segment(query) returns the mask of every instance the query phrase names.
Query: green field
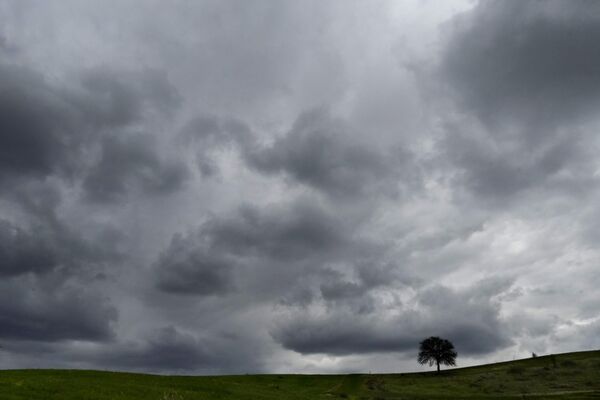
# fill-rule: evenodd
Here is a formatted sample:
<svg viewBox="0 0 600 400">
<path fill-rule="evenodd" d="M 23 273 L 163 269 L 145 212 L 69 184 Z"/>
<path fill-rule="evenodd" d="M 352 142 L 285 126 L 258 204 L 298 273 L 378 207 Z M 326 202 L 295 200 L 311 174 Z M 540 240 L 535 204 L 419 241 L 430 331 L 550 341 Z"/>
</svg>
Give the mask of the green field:
<svg viewBox="0 0 600 400">
<path fill-rule="evenodd" d="M 78 400 L 106 399 L 115 400 L 175 400 L 192 399 L 201 400 L 224 399 L 452 399 L 520 398 L 548 399 L 583 399 L 600 398 L 600 350 L 556 355 L 553 360 L 550 356 L 444 371 L 439 375 L 433 373 L 326 375 L 253 375 L 202 377 L 180 376 L 164 376 L 124 373 L 74 370 L 12 370 L 0 371 L 0 399 L 29 400 L 37 399 Z"/>
</svg>

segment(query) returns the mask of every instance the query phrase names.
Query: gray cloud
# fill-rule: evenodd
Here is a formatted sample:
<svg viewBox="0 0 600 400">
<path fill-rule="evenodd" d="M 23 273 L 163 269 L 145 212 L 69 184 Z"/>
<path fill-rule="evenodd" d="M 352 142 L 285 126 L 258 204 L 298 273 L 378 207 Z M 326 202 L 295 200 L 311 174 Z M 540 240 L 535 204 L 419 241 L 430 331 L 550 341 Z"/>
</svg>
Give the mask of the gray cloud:
<svg viewBox="0 0 600 400">
<path fill-rule="evenodd" d="M 92 167 L 83 184 L 88 200 L 95 202 L 113 202 L 121 199 L 130 192 L 138 191 L 147 195 L 168 194 L 179 190 L 183 185 L 187 177 L 187 171 L 184 164 L 173 160 L 162 160 L 158 154 L 156 148 L 155 140 L 152 136 L 139 134 L 126 137 L 106 137 L 102 143 L 101 157 L 97 164 Z"/>
<path fill-rule="evenodd" d="M 118 312 L 108 299 L 100 295 L 95 288 L 95 282 L 102 276 L 107 264 L 117 263 L 124 258 L 114 240 L 119 234 L 99 226 L 95 236 L 90 238 L 81 237 L 78 233 L 58 219 L 55 213 L 56 202 L 43 197 L 49 195 L 42 190 L 18 193 L 18 198 L 25 201 L 24 207 L 32 216 L 31 227 L 25 228 L 5 220 L 0 221 L 0 235 L 2 242 L 0 249 L 0 276 L 4 277 L 0 289 L 0 337 L 10 342 L 21 341 L 55 342 L 67 340 L 106 341 L 112 340 L 114 336 L 113 328 L 117 320 Z M 36 193 L 38 202 L 33 204 L 26 204 Z"/>
<path fill-rule="evenodd" d="M 232 219 L 216 220 L 208 223 L 207 228 L 212 237 L 213 246 L 237 254 L 259 254 L 264 253 L 270 257 L 286 260 L 300 259 L 314 254 L 321 255 L 336 251 L 349 242 L 350 238 L 344 230 L 343 222 L 319 207 L 300 201 L 288 207 L 262 210 L 252 207 L 242 207 L 239 211 L 237 218 Z"/>
<path fill-rule="evenodd" d="M 0 275 L 5 276 L 12 276 L 29 273 L 42 273 L 56 268 L 58 264 L 57 256 L 52 244 L 48 242 L 46 238 L 37 236 L 18 227 L 5 220 L 0 220 Z"/>
<path fill-rule="evenodd" d="M 106 226 L 97 226 L 93 236 L 84 237 L 55 217 L 54 210 L 42 210 L 40 215 L 33 219 L 30 226 L 26 228 L 6 220 L 0 220 L 0 237 L 2 241 L 0 248 L 0 276 L 10 277 L 29 274 L 42 275 L 55 271 L 64 274 L 66 279 L 73 274 L 86 273 L 92 273 L 102 269 L 106 263 L 117 263 L 124 258 L 123 251 L 118 242 L 122 238 L 122 234 L 119 230 Z M 20 195 L 23 200 L 28 199 Z"/>
<path fill-rule="evenodd" d="M 411 153 L 399 146 L 392 149 L 380 149 L 376 145 L 357 138 L 357 133 L 350 130 L 342 120 L 334 118 L 331 113 L 323 109 L 315 109 L 300 114 L 289 131 L 269 145 L 260 144 L 256 133 L 242 121 L 231 118 L 221 118 L 209 115 L 195 118 L 183 130 L 184 143 L 193 142 L 197 147 L 197 160 L 200 170 L 204 176 L 211 176 L 218 168 L 212 155 L 215 151 L 230 148 L 236 149 L 249 168 L 263 174 L 270 175 L 282 175 L 296 183 L 304 184 L 339 200 L 346 199 L 352 200 L 364 196 L 378 196 L 381 192 L 394 196 L 414 190 L 419 186 L 420 170 Z"/>
<path fill-rule="evenodd" d="M 166 292 L 183 294 L 212 295 L 223 293 L 234 288 L 232 272 L 235 264 L 235 259 L 228 259 L 226 254 L 221 256 L 212 254 L 209 249 L 202 249 L 202 236 L 183 237 L 177 234 L 172 240 L 170 245 L 166 251 L 162 253 L 157 265 L 158 269 L 158 288 Z"/>
<path fill-rule="evenodd" d="M 506 324 L 502 319 L 499 312 L 499 302 L 495 297 L 509 289 L 512 281 L 504 278 L 494 278 L 481 281 L 463 291 L 454 291 L 439 287 L 429 288 L 421 293 L 418 298 L 419 303 L 426 309 L 425 313 L 430 319 L 424 324 L 429 331 L 441 331 L 441 336 L 450 338 L 458 350 L 466 354 L 479 354 L 486 353 L 500 349 L 512 344 Z"/>
<path fill-rule="evenodd" d="M 155 331 L 145 339 L 132 343 L 124 343 L 119 345 L 107 352 L 96 355 L 98 363 L 114 368 L 139 370 L 159 372 L 170 371 L 191 371 L 216 372 L 225 370 L 235 372 L 260 371 L 260 363 L 250 357 L 251 351 L 246 351 L 247 358 L 245 362 L 240 362 L 240 357 L 235 355 L 228 346 L 234 343 L 234 338 L 230 336 L 216 340 L 212 339 L 204 340 L 189 333 L 182 332 L 173 326 L 169 326 Z"/>
<path fill-rule="evenodd" d="M 345 223 L 317 206 L 301 201 L 287 207 L 277 207 L 262 209 L 251 206 L 243 206 L 230 217 L 210 218 L 196 231 L 186 236 L 175 235 L 167 249 L 161 254 L 156 266 L 158 270 L 158 288 L 167 292 L 206 295 L 222 293 L 234 289 L 236 276 L 245 271 L 250 274 L 265 275 L 265 279 L 277 269 L 280 279 L 291 279 L 307 269 L 317 269 L 327 260 L 349 257 L 361 251 L 371 251 L 369 244 L 354 240 L 346 231 Z M 357 249 L 350 250 L 355 244 Z"/>
<path fill-rule="evenodd" d="M 26 340 L 48 342 L 67 340 L 107 341 L 114 336 L 112 325 L 117 319 L 117 310 L 106 302 L 102 297 L 68 285 L 53 285 L 48 281 L 22 279 L 3 282 L 0 297 L 0 338 L 19 341 Z"/>
<path fill-rule="evenodd" d="M 137 72 L 117 71 L 100 68 L 83 71 L 81 79 L 81 86 L 84 91 L 93 93 L 93 97 L 86 96 L 82 99 L 77 96 L 83 102 L 79 105 L 89 114 L 85 121 L 93 122 L 102 127 L 117 127 L 137 123 L 151 113 L 156 113 L 164 118 L 171 117 L 180 105 L 181 101 L 179 93 L 169 81 L 167 76 L 163 71 L 148 69 Z"/>
<path fill-rule="evenodd" d="M 590 143 L 593 132 L 586 126 L 600 97 L 600 76 L 597 72 L 600 61 L 593 40 L 598 25 L 594 11 L 598 6 L 592 2 L 578 1 L 567 3 L 552 1 L 542 3 L 535 1 L 481 1 L 472 9 L 457 17 L 443 28 L 447 38 L 438 72 L 440 80 L 447 86 L 460 111 L 468 116 L 449 124 L 440 148 L 459 169 L 458 180 L 475 194 L 501 204 L 532 189 L 579 194 L 588 191 L 595 183 L 593 156 L 586 144 Z M 474 122 L 470 117 L 476 117 L 483 125 Z"/>
<path fill-rule="evenodd" d="M 178 190 L 186 175 L 184 166 L 174 161 L 161 161 L 149 136 L 133 136 L 126 138 L 105 135 L 107 131 L 117 130 L 140 123 L 155 110 L 163 117 L 170 115 L 178 104 L 178 94 L 169 84 L 164 75 L 154 71 L 145 71 L 139 74 L 122 74 L 112 71 L 99 69 L 83 72 L 80 82 L 62 87 L 54 83 L 50 83 L 40 74 L 28 69 L 3 64 L 0 68 L 0 132 L 2 180 L 23 177 L 42 179 L 53 174 L 74 178 L 90 167 L 89 176 L 85 179 L 84 187 L 89 193 L 89 198 L 98 201 L 115 199 L 130 187 L 135 180 L 147 195 Z M 99 141 L 101 149 L 99 164 L 90 166 L 88 158 Z"/>
<path fill-rule="evenodd" d="M 2 176 L 3 180 L 11 174 L 40 177 L 46 176 L 52 173 L 71 168 L 74 161 L 70 150 L 73 146 L 77 146 L 81 139 L 71 134 L 77 116 L 75 106 L 71 101 L 44 81 L 42 76 L 25 68 L 20 68 L 14 65 L 1 65 L 0 70 L 0 139 Z"/>
<path fill-rule="evenodd" d="M 455 165 L 465 173 L 460 177 L 469 190 L 485 198 L 499 202 L 532 188 L 552 185 L 556 188 L 563 188 L 576 185 L 588 185 L 590 181 L 590 167 L 585 150 L 581 149 L 577 142 L 566 139 L 562 139 L 539 146 L 535 149 L 521 148 L 499 145 L 488 141 L 470 138 L 453 130 L 446 138 L 444 145 L 446 153 Z M 570 174 L 570 182 L 565 181 L 564 174 Z"/>
<path fill-rule="evenodd" d="M 203 176 L 210 176 L 214 174 L 218 171 L 218 167 L 212 153 L 216 150 L 237 147 L 244 153 L 253 147 L 256 139 L 254 134 L 250 128 L 244 123 L 234 118 L 225 118 L 212 115 L 197 116 L 189 122 L 184 128 L 181 133 L 182 143 L 186 145 L 193 144 L 197 147 L 197 164 Z"/>
<path fill-rule="evenodd" d="M 492 1 L 480 1 L 474 9 L 456 19 L 453 25 L 453 34 L 445 50 L 444 74 L 463 97 L 465 102 L 485 121 L 493 124 L 500 129 L 508 123 L 515 122 L 539 128 L 522 132 L 522 137 L 540 139 L 552 133 L 552 127 L 594 110 L 600 97 L 600 54 L 593 38 L 599 34 L 598 21 L 598 4 L 587 0 L 570 2 L 550 1 Z"/>
<path fill-rule="evenodd" d="M 400 304 L 396 304 L 397 310 L 378 309 L 379 303 L 366 314 L 348 313 L 347 304 L 339 303 L 331 308 L 323 315 L 314 315 L 304 310 L 295 311 L 272 331 L 273 337 L 285 347 L 303 354 L 319 353 L 341 355 L 380 352 L 399 352 L 414 351 L 419 341 L 424 337 L 435 335 L 446 337 L 453 341 L 458 351 L 464 355 L 481 354 L 492 352 L 510 345 L 507 327 L 503 327 L 498 310 L 498 302 L 491 299 L 496 295 L 506 290 L 508 281 L 503 280 L 490 280 L 480 282 L 467 290 L 457 291 L 440 286 L 426 288 L 415 295 L 416 307 L 408 308 Z M 352 296 L 356 296 L 356 286 L 345 285 L 353 291 Z M 324 298 L 328 297 L 331 293 L 323 292 Z"/>
<path fill-rule="evenodd" d="M 356 141 L 341 121 L 337 121 L 322 109 L 300 114 L 290 130 L 284 137 L 276 139 L 272 146 L 247 152 L 245 157 L 250 166 L 261 172 L 270 174 L 283 173 L 300 183 L 306 184 L 337 198 L 350 198 L 382 192 L 396 194 L 401 190 L 403 185 L 414 183 L 417 170 L 411 159 L 411 155 L 399 147 L 396 152 L 386 153 L 364 142 Z"/>
<path fill-rule="evenodd" d="M 279 342 L 285 347 L 303 354 L 309 354 L 320 353 L 338 355 L 358 354 L 362 353 L 403 351 L 412 350 L 418 342 L 417 336 L 400 335 L 397 330 L 401 325 L 389 326 L 380 326 L 375 319 L 368 321 L 355 321 L 354 315 L 338 315 L 324 319 L 305 317 L 295 317 L 294 321 L 284 327 L 279 327 L 272 333 L 275 340 Z"/>
</svg>

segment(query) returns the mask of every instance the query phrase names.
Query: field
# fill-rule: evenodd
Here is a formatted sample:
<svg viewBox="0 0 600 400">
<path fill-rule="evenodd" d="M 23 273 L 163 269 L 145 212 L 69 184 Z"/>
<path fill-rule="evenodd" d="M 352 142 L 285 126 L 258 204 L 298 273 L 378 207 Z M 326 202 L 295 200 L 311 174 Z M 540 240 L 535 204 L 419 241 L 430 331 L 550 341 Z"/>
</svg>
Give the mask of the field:
<svg viewBox="0 0 600 400">
<path fill-rule="evenodd" d="M 189 399 L 202 400 L 225 399 L 370 399 L 374 400 L 391 399 L 547 399 L 583 399 L 600 398 L 600 351 L 589 351 L 550 356 L 444 371 L 439 375 L 433 373 L 326 375 L 251 375 L 202 377 L 180 376 L 164 376 L 111 372 L 68 370 L 14 370 L 0 371 L 0 399 L 23 400 L 47 399 L 64 400 L 180 400 Z"/>
</svg>

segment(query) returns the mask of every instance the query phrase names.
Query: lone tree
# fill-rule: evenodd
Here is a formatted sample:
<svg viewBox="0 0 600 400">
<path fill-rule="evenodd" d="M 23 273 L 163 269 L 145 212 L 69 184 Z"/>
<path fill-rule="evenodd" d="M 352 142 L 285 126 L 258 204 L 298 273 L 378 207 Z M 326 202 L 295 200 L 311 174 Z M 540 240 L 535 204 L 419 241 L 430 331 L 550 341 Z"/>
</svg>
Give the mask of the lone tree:
<svg viewBox="0 0 600 400">
<path fill-rule="evenodd" d="M 456 364 L 455 360 L 457 356 L 457 353 L 454 349 L 454 345 L 448 340 L 433 336 L 421 341 L 418 356 L 418 361 L 420 364 L 424 364 L 428 363 L 431 367 L 434 363 L 437 365 L 437 372 L 440 373 L 440 364 L 451 366 L 455 366 Z"/>
</svg>

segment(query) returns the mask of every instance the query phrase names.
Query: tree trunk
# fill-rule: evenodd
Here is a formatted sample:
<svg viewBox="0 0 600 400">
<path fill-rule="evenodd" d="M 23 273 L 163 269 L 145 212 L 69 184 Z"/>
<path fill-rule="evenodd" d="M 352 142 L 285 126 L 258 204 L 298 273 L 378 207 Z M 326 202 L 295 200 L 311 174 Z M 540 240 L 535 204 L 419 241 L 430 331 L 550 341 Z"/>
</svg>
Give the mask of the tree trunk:
<svg viewBox="0 0 600 400">
<path fill-rule="evenodd" d="M 437 365 L 437 372 L 439 375 L 440 371 L 440 362 L 438 361 L 436 361 Z"/>
</svg>

